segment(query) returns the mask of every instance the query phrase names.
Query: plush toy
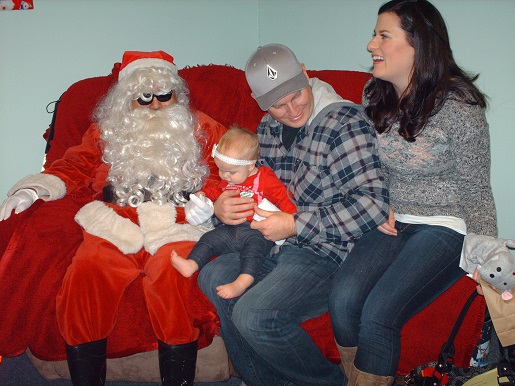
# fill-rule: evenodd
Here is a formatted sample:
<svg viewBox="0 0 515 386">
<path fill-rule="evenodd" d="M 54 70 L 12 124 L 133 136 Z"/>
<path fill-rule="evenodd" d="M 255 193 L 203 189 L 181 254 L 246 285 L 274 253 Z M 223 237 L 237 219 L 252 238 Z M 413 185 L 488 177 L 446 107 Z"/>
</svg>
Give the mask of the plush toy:
<svg viewBox="0 0 515 386">
<path fill-rule="evenodd" d="M 515 286 L 515 253 L 515 241 L 496 238 L 482 235 L 468 234 L 465 238 L 461 258 L 461 267 L 471 274 L 477 269 L 479 274 L 483 280 L 500 291 L 502 299 L 506 301 L 510 300 L 513 296 L 512 291 Z"/>
</svg>

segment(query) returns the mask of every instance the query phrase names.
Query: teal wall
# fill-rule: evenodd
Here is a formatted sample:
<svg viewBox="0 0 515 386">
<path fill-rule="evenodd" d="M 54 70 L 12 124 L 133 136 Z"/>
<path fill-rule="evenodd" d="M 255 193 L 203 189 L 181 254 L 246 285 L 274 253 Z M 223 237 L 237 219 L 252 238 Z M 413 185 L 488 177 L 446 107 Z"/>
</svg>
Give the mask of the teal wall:
<svg viewBox="0 0 515 386">
<path fill-rule="evenodd" d="M 377 10 L 383 0 L 72 0 L 34 0 L 34 10 L 0 12 L 0 199 L 17 180 L 28 174 L 37 173 L 41 168 L 45 143 L 41 136 L 52 118 L 44 109 L 48 103 L 57 99 L 71 83 L 87 77 L 107 74 L 125 50 L 165 50 L 174 56 L 179 67 L 208 63 L 229 64 L 242 69 L 251 52 L 260 44 L 280 42 L 290 46 L 309 69 L 345 69 L 366 71 L 371 64 L 370 57 L 365 48 L 375 24 Z M 515 203 L 511 192 L 515 192 L 515 96 L 515 77 L 511 68 L 515 60 L 513 38 L 515 34 L 515 0 L 432 0 L 443 15 L 449 28 L 453 50 L 458 63 L 467 70 L 481 74 L 477 84 L 491 99 L 487 115 L 490 125 L 492 156 L 492 184 L 498 212 L 500 237 L 515 238 Z"/>
</svg>

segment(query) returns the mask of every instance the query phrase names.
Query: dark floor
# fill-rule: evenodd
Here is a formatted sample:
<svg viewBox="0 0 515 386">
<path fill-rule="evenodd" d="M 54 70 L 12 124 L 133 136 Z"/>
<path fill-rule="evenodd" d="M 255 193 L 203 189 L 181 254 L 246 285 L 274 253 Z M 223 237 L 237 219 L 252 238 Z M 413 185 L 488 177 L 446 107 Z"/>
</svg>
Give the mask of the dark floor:
<svg viewBox="0 0 515 386">
<path fill-rule="evenodd" d="M 4 358 L 0 366 L 0 386 L 70 386 L 71 382 L 63 380 L 46 381 L 39 373 L 25 354 L 16 357 Z M 499 361 L 499 347 L 494 333 L 492 337 L 488 359 L 488 363 L 495 364 Z M 469 372 L 465 371 L 466 373 L 456 372 L 452 385 L 462 385 L 480 369 L 476 368 Z M 241 380 L 233 377 L 226 382 L 202 383 L 195 383 L 194 386 L 241 386 Z M 128 382 L 107 382 L 106 386 L 155 386 L 160 383 Z M 399 378 L 396 382 L 396 385 L 402 385 L 404 380 Z"/>
<path fill-rule="evenodd" d="M 0 367 L 0 386 L 69 386 L 72 382 L 65 380 L 60 380 L 48 381 L 43 378 L 32 364 L 26 355 L 24 354 L 16 357 L 3 358 Z M 227 382 L 205 383 L 195 383 L 194 386 L 237 386 L 241 385 L 241 380 L 237 378 L 230 378 Z M 155 386 L 160 383 L 125 382 L 106 382 L 106 386 Z"/>
</svg>

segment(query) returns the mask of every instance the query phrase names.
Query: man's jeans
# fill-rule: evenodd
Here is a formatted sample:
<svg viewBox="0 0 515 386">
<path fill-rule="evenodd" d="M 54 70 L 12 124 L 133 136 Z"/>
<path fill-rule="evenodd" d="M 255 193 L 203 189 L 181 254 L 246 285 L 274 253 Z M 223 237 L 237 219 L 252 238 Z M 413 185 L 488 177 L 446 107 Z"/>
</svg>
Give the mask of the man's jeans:
<svg viewBox="0 0 515 386">
<path fill-rule="evenodd" d="M 334 333 L 338 345 L 346 347 L 358 347 L 355 363 L 356 367 L 364 372 L 386 376 L 394 376 L 397 368 L 400 355 L 400 331 L 409 318 L 425 307 L 466 273 L 458 267 L 464 236 L 446 227 L 423 225 L 413 225 L 396 222 L 398 236 L 385 235 L 376 229 L 362 236 L 337 272 L 331 290 L 329 306 Z"/>
<path fill-rule="evenodd" d="M 266 258 L 259 275 L 258 282 L 239 298 L 226 300 L 219 297 L 216 292 L 216 287 L 234 280 L 239 274 L 240 261 L 237 254 L 227 254 L 214 259 L 202 269 L 198 279 L 200 287 L 217 309 L 221 324 L 221 334 L 235 370 L 249 386 L 275 386 L 285 385 L 290 382 L 297 385 L 342 385 L 345 378 L 338 366 L 331 363 L 325 358 L 308 334 L 299 326 L 303 321 L 320 315 L 327 311 L 327 301 L 332 279 L 337 268 L 337 264 L 328 258 L 323 258 L 305 249 L 287 245 L 275 256 Z"/>
</svg>

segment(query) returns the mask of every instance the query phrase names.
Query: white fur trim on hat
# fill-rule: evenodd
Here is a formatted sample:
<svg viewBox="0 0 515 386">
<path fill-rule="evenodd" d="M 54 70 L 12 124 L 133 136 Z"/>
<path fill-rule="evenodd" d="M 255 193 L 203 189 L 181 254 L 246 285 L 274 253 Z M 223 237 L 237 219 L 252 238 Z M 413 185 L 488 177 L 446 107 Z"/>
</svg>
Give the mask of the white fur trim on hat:
<svg viewBox="0 0 515 386">
<path fill-rule="evenodd" d="M 176 224 L 176 208 L 170 203 L 159 205 L 149 201 L 140 205 L 137 209 L 140 227 L 144 237 L 144 247 L 152 255 L 156 253 L 159 248 L 168 243 L 182 241 L 198 241 L 202 233 L 190 224 Z"/>
<path fill-rule="evenodd" d="M 31 175 L 27 176 L 14 185 L 8 192 L 8 196 L 10 196 L 20 189 L 29 188 L 35 189 L 38 193 L 38 197 L 46 201 L 53 201 L 62 198 L 66 193 L 66 184 L 59 178 L 50 174 L 38 173 L 40 174 Z"/>
<path fill-rule="evenodd" d="M 79 210 L 75 217 L 75 221 L 84 228 L 86 232 L 106 240 L 110 242 L 114 245 L 122 252 L 126 254 L 135 253 L 139 251 L 143 246 L 143 235 L 139 226 L 130 220 L 119 215 L 111 208 L 101 201 L 94 201 L 87 204 Z"/>
<path fill-rule="evenodd" d="M 166 68 L 170 69 L 173 74 L 177 76 L 177 68 L 174 62 L 174 58 L 170 55 L 163 51 L 144 52 L 136 51 L 126 51 L 123 56 L 122 60 L 121 69 L 118 76 L 119 80 L 131 74 L 134 70 L 142 68 L 157 67 Z"/>
<path fill-rule="evenodd" d="M 119 74 L 119 80 L 127 76 L 137 69 L 143 68 L 156 67 L 160 67 L 167 68 L 171 70 L 173 74 L 177 75 L 177 69 L 175 65 L 166 61 L 159 59 L 141 59 L 127 65 Z"/>
</svg>

